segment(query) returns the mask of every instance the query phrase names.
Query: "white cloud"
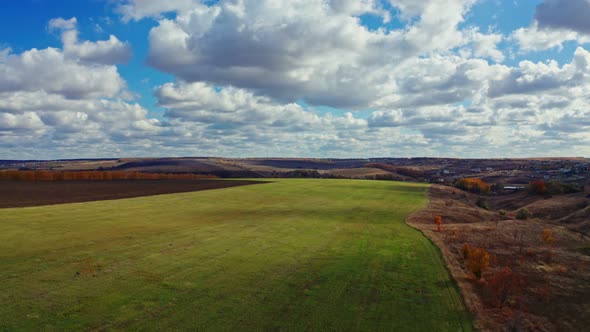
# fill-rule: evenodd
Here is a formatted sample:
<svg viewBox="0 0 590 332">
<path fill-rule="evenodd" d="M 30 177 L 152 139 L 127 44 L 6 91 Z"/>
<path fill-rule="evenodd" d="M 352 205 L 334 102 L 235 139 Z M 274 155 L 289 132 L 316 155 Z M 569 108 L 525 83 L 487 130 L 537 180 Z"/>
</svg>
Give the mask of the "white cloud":
<svg viewBox="0 0 590 332">
<path fill-rule="evenodd" d="M 572 154 L 588 150 L 590 123 L 590 51 L 578 47 L 571 63 L 521 61 L 516 67 L 503 64 L 504 35 L 492 31 L 484 33 L 472 26 L 462 26 L 474 0 L 389 1 L 399 11 L 387 12 L 381 0 L 328 0 L 221 0 L 213 5 L 194 0 L 163 1 L 127 0 L 118 7 L 125 22 L 152 16 L 158 23 L 150 32 L 149 64 L 174 76 L 175 81 L 156 87 L 153 93 L 164 112 L 155 118 L 142 106 L 125 99 L 130 94 L 115 65 L 128 60 L 131 46 L 114 36 L 102 41 L 79 41 L 76 20 L 54 19 L 48 24 L 51 31 L 60 31 L 64 48 L 33 49 L 16 54 L 0 50 L 0 147 L 16 156 L 40 155 L 80 157 L 80 151 L 91 151 L 91 156 L 144 155 L 152 153 L 164 155 L 285 156 L 349 157 L 426 155 L 475 157 Z M 530 27 L 517 30 L 506 39 L 519 41 L 522 51 L 560 46 L 564 40 L 585 41 L 583 26 L 557 26 L 560 20 L 549 20 L 539 14 Z M 400 19 L 406 26 L 396 29 L 366 29 L 360 17 L 366 14 L 386 20 Z"/>
<path fill-rule="evenodd" d="M 361 24 L 358 15 L 383 11 L 375 3 L 366 1 L 353 6 L 350 1 L 328 2 L 319 0 L 275 1 L 231 1 L 227 0 L 211 6 L 198 5 L 189 10 L 179 11 L 175 18 L 159 20 L 159 25 L 151 30 L 148 63 L 157 68 L 190 82 L 202 81 L 220 85 L 231 85 L 252 90 L 279 100 L 290 102 L 303 99 L 310 103 L 341 107 L 364 107 L 389 87 L 391 79 L 387 72 L 413 57 L 439 51 L 445 52 L 464 43 L 464 35 L 456 28 L 472 1 L 455 1 L 446 5 L 439 1 L 431 1 L 419 8 L 420 19 L 409 28 L 386 32 L 382 30 L 370 31 Z"/>
<path fill-rule="evenodd" d="M 15 91 L 34 91 L 41 90 L 62 95 L 69 98 L 115 97 L 125 86 L 125 82 L 119 75 L 115 66 L 87 66 L 76 61 L 69 60 L 60 49 L 48 48 L 42 50 L 32 49 L 19 54 L 11 54 L 7 56 L 4 62 L 0 63 L 0 92 Z"/>
<path fill-rule="evenodd" d="M 473 56 L 480 58 L 487 58 L 491 59 L 495 62 L 500 63 L 504 61 L 505 57 L 502 51 L 498 48 L 498 44 L 503 41 L 504 37 L 498 33 L 481 34 L 477 29 L 472 29 L 467 31 L 468 38 L 471 42 L 469 49 L 472 50 Z"/>
<path fill-rule="evenodd" d="M 75 29 L 77 25 L 77 17 L 73 17 L 69 19 L 57 18 L 51 19 L 48 24 L 49 29 L 52 30 L 68 30 Z"/>
<path fill-rule="evenodd" d="M 579 46 L 575 52 L 571 63 L 561 66 L 555 61 L 550 61 L 546 63 L 534 63 L 530 61 L 524 61 L 520 62 L 518 67 L 513 68 L 504 71 L 503 75 L 494 80 L 490 81 L 489 96 L 496 97 L 509 94 L 535 95 L 539 93 L 547 94 L 557 91 L 560 93 L 567 89 L 575 89 L 586 85 L 590 83 L 590 52 Z"/>
<path fill-rule="evenodd" d="M 79 42 L 78 38 L 77 21 L 75 17 L 68 20 L 62 18 L 58 18 L 50 20 L 49 25 L 50 29 L 55 30 L 60 30 L 64 53 L 67 57 L 84 62 L 112 65 L 128 62 L 132 55 L 131 46 L 126 42 L 121 42 L 115 35 L 110 35 L 109 39 L 104 41 L 98 41 L 94 42 L 88 41 Z"/>
<path fill-rule="evenodd" d="M 575 31 L 567 30 L 543 29 L 539 28 L 538 23 L 534 22 L 530 27 L 516 29 L 511 35 L 511 39 L 517 42 L 521 51 L 537 51 L 554 48 L 563 49 L 563 43 L 569 41 L 579 41 L 583 43 L 589 40 L 587 37 L 581 36 Z"/>
<path fill-rule="evenodd" d="M 107 41 L 77 43 L 76 18 L 68 20 L 60 19 L 50 20 L 49 29 L 62 31 L 63 48 L 30 49 L 19 54 L 4 51 L 0 63 L 0 148 L 7 149 L 15 154 L 28 152 L 12 147 L 27 147 L 40 153 L 53 153 L 63 147 L 70 145 L 83 150 L 94 151 L 97 145 L 109 146 L 115 150 L 119 142 L 131 137 L 148 137 L 160 131 L 158 120 L 149 119 L 147 110 L 139 105 L 126 102 L 123 98 L 129 94 L 126 90 L 126 83 L 119 74 L 117 68 L 114 64 L 123 58 L 128 47 L 113 36 Z"/>
<path fill-rule="evenodd" d="M 183 10 L 190 10 L 190 9 L 200 5 L 200 0 L 168 0 L 164 1 L 144 0 L 127 0 L 116 8 L 118 12 L 123 15 L 123 21 L 139 20 L 145 17 L 153 17 L 158 18 L 161 14 L 169 12 L 177 12 Z"/>
<path fill-rule="evenodd" d="M 349 112 L 343 116 L 326 115 L 322 117 L 294 103 L 282 104 L 275 102 L 268 98 L 257 96 L 245 90 L 230 87 L 217 90 L 205 83 L 198 82 L 196 83 L 169 83 L 157 88 L 155 94 L 158 99 L 159 105 L 167 109 L 166 115 L 170 118 L 210 125 L 218 128 L 225 127 L 234 129 L 238 127 L 253 125 L 259 128 L 274 128 L 281 131 L 325 131 L 338 129 L 362 129 L 366 128 L 366 120 L 356 119 Z"/>
</svg>

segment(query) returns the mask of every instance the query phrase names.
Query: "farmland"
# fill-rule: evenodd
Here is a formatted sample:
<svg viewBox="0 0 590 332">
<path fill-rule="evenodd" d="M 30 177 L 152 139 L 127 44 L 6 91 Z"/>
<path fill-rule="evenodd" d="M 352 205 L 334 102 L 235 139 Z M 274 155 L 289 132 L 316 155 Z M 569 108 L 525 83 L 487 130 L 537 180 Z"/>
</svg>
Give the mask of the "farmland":
<svg viewBox="0 0 590 332">
<path fill-rule="evenodd" d="M 377 181 L 280 179 L 270 183 L 213 190 L 126 199 L 0 210 L 0 278 L 3 288 L 0 298 L 0 330 L 125 329 L 266 330 L 426 330 L 447 331 L 470 330 L 472 324 L 437 249 L 420 233 L 404 223 L 406 216 L 425 206 L 427 185 Z"/>
<path fill-rule="evenodd" d="M 80 181 L 76 180 L 68 181 L 0 181 L 0 208 L 13 207 L 21 207 L 93 201 L 138 197 L 172 193 L 187 192 L 223 188 L 258 183 L 260 182 L 235 180 L 231 181 L 215 180 L 175 180 L 127 180 L 105 181 Z"/>
</svg>

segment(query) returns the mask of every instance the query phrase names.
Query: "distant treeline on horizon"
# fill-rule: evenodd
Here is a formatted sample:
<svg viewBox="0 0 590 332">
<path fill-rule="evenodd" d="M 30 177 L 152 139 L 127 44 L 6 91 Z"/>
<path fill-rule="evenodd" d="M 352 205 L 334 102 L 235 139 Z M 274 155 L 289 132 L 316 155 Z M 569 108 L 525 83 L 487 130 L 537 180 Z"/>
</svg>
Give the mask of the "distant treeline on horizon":
<svg viewBox="0 0 590 332">
<path fill-rule="evenodd" d="M 155 180 L 178 179 L 208 179 L 217 178 L 217 176 L 185 173 L 149 173 L 121 171 L 60 171 L 38 170 L 33 171 L 25 170 L 7 170 L 5 171 L 0 171 L 0 180 L 35 181 L 57 181 L 80 180 L 96 180 L 100 181 L 121 180 Z"/>
</svg>

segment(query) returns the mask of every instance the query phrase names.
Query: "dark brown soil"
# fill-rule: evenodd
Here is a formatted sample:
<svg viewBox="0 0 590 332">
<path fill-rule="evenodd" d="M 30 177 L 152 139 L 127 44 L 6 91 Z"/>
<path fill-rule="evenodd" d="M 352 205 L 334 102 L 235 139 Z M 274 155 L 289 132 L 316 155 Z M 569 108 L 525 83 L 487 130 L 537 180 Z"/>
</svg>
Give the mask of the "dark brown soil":
<svg viewBox="0 0 590 332">
<path fill-rule="evenodd" d="M 261 183 L 256 181 L 246 181 L 208 180 L 132 180 L 110 181 L 56 181 L 52 182 L 38 181 L 0 181 L 0 208 L 37 206 L 68 203 L 127 198 L 173 193 L 198 191 Z"/>
</svg>

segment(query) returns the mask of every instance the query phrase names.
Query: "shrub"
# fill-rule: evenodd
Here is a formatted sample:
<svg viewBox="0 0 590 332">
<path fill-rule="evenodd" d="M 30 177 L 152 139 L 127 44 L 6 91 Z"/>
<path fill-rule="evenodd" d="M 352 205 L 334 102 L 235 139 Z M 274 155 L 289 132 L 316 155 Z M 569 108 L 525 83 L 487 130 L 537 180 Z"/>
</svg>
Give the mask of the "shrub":
<svg viewBox="0 0 590 332">
<path fill-rule="evenodd" d="M 507 211 L 502 209 L 498 211 L 498 214 L 502 217 L 506 217 L 507 215 Z"/>
<path fill-rule="evenodd" d="M 531 214 L 529 210 L 525 208 L 522 208 L 518 210 L 516 215 L 516 219 L 521 220 L 527 220 L 531 215 Z"/>
<path fill-rule="evenodd" d="M 488 204 L 486 199 L 482 197 L 481 197 L 477 199 L 476 205 L 479 207 L 483 209 L 488 209 Z"/>
<path fill-rule="evenodd" d="M 455 183 L 455 187 L 471 192 L 476 193 L 486 194 L 490 192 L 491 185 L 478 178 L 463 178 Z"/>
<path fill-rule="evenodd" d="M 563 183 L 556 180 L 552 180 L 548 185 L 548 190 L 547 188 L 548 193 L 553 195 L 566 194 L 582 192 L 584 189 L 584 187 L 577 184 L 571 183 Z"/>
<path fill-rule="evenodd" d="M 563 193 L 567 194 L 574 193 L 582 192 L 584 189 L 584 187 L 576 184 L 570 183 L 561 183 L 562 187 Z"/>
<path fill-rule="evenodd" d="M 552 195 L 556 195 L 563 194 L 563 188 L 562 184 L 558 181 L 556 180 L 552 180 L 548 185 L 548 193 Z"/>
</svg>

